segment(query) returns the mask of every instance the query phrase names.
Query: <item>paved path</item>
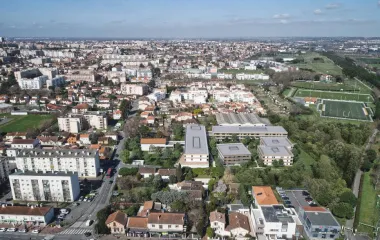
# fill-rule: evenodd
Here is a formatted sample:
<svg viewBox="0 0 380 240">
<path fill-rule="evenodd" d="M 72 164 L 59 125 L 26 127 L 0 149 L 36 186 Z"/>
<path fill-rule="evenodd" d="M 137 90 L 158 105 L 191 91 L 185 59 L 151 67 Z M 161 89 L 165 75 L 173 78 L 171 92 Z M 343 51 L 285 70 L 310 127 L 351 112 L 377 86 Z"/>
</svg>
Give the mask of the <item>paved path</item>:
<svg viewBox="0 0 380 240">
<path fill-rule="evenodd" d="M 359 169 L 356 173 L 353 185 L 352 186 L 352 190 L 355 196 L 358 197 L 360 185 L 360 182 L 363 172 Z M 345 226 L 345 227 L 349 229 L 345 229 L 345 236 L 349 239 L 355 239 L 355 236 L 352 235 L 351 229 L 353 229 L 353 224 L 354 224 L 356 208 L 354 210 L 354 215 L 353 219 L 347 220 Z M 376 138 L 377 133 L 378 135 L 378 131 L 376 128 L 372 133 L 372 135 L 370 136 L 368 141 L 365 147 L 365 150 L 369 149 L 371 145 L 374 141 Z M 363 153 L 361 160 L 362 162 L 365 153 Z"/>
</svg>

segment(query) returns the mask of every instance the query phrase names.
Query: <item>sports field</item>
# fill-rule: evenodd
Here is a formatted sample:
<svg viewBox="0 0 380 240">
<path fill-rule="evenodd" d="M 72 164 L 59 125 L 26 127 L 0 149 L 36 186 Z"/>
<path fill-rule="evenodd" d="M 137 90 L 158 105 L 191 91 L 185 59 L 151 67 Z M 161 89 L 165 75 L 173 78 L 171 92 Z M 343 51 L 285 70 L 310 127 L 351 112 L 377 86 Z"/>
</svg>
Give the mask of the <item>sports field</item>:
<svg viewBox="0 0 380 240">
<path fill-rule="evenodd" d="M 371 115 L 371 111 L 366 107 L 364 103 L 356 102 L 349 102 L 329 100 L 323 100 L 319 109 L 321 112 L 321 116 L 324 117 L 342 118 L 347 119 L 363 120 L 368 121 L 372 121 Z"/>
<path fill-rule="evenodd" d="M 369 102 L 373 102 L 374 101 L 373 97 L 369 94 L 360 94 L 354 93 L 340 92 L 324 91 L 314 90 L 298 89 L 296 93 L 295 92 L 294 97 L 314 97 L 324 99 L 344 100 L 349 101 Z"/>
<path fill-rule="evenodd" d="M 342 75 L 342 71 L 333 61 L 326 57 L 319 54 L 319 53 L 311 52 L 313 53 L 308 53 L 296 58 L 302 59 L 303 61 L 302 63 L 292 64 L 290 65 L 297 66 L 300 68 L 303 68 L 312 70 L 317 73 L 335 75 Z"/>
<path fill-rule="evenodd" d="M 6 117 L 9 121 L 4 124 L 0 125 L 0 132 L 25 132 L 29 129 L 33 129 L 37 127 L 40 127 L 43 122 L 47 120 L 51 119 L 54 117 L 51 115 L 35 115 L 19 116 L 15 116 L 7 115 Z"/>
</svg>

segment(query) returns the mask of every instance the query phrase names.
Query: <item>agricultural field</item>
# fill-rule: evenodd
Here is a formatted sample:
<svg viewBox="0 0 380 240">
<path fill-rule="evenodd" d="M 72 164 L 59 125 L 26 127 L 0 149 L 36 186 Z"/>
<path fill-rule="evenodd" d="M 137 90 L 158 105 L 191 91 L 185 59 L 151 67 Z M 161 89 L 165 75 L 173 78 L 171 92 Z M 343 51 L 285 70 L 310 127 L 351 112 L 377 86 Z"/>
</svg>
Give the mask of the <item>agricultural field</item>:
<svg viewBox="0 0 380 240">
<path fill-rule="evenodd" d="M 29 129 L 33 129 L 40 126 L 44 121 L 52 119 L 53 115 L 32 115 L 20 116 L 4 115 L 6 116 L 1 116 L 7 118 L 6 123 L 0 125 L 0 132 L 25 132 Z"/>
<path fill-rule="evenodd" d="M 356 102 L 335 101 L 333 100 L 322 100 L 322 104 L 319 104 L 318 109 L 321 113 L 321 117 L 326 117 L 346 119 L 352 119 L 366 121 L 372 121 L 371 115 L 372 113 L 365 105 L 364 103 Z"/>
<path fill-rule="evenodd" d="M 357 58 L 356 60 L 364 63 L 369 65 L 373 67 L 380 67 L 380 58 Z"/>
<path fill-rule="evenodd" d="M 302 55 L 296 58 L 302 61 L 301 63 L 293 64 L 289 64 L 292 66 L 296 66 L 300 68 L 307 69 L 311 70 L 317 73 L 323 74 L 338 75 L 342 75 L 342 71 L 340 67 L 336 65 L 333 61 L 328 58 L 317 53 L 312 52 L 314 53 L 309 53 Z"/>
<path fill-rule="evenodd" d="M 322 99 L 329 99 L 347 101 L 369 102 L 373 102 L 374 101 L 373 97 L 369 94 L 350 93 L 344 92 L 340 92 L 324 91 L 314 90 L 298 89 L 294 95 L 294 97 L 314 97 Z"/>
</svg>

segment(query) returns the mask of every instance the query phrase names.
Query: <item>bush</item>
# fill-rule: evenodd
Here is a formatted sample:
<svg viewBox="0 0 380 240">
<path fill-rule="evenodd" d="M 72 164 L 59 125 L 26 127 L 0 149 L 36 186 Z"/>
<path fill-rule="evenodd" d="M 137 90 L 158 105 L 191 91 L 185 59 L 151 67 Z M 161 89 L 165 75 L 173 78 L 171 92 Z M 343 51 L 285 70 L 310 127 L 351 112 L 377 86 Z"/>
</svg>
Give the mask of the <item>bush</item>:
<svg viewBox="0 0 380 240">
<path fill-rule="evenodd" d="M 350 204 L 353 207 L 355 207 L 357 203 L 357 199 L 355 195 L 350 191 L 345 191 L 347 192 L 343 192 L 340 196 L 340 200 L 341 202 Z"/>
<path fill-rule="evenodd" d="M 352 218 L 354 214 L 352 206 L 348 203 L 341 202 L 332 207 L 332 212 L 336 217 L 350 219 Z"/>
<path fill-rule="evenodd" d="M 137 174 L 138 170 L 138 168 L 121 168 L 119 171 L 119 175 L 124 176 L 132 176 L 130 175 L 135 176 Z"/>
</svg>

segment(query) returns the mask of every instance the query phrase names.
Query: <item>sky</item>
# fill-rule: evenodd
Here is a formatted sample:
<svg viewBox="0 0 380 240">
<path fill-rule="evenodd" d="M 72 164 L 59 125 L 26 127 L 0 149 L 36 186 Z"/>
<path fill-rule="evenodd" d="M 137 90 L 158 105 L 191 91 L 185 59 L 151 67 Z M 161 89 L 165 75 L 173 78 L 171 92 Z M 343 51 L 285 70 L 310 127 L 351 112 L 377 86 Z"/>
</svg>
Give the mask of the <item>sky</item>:
<svg viewBox="0 0 380 240">
<path fill-rule="evenodd" d="M 262 37 L 337 37 L 341 36 L 364 37 L 380 37 L 380 0 L 342 0 L 338 1 L 316 0 L 9 0 L 1 2 L 0 13 L 0 36 L 11 37 L 81 37 L 126 38 L 236 38 Z"/>
</svg>

